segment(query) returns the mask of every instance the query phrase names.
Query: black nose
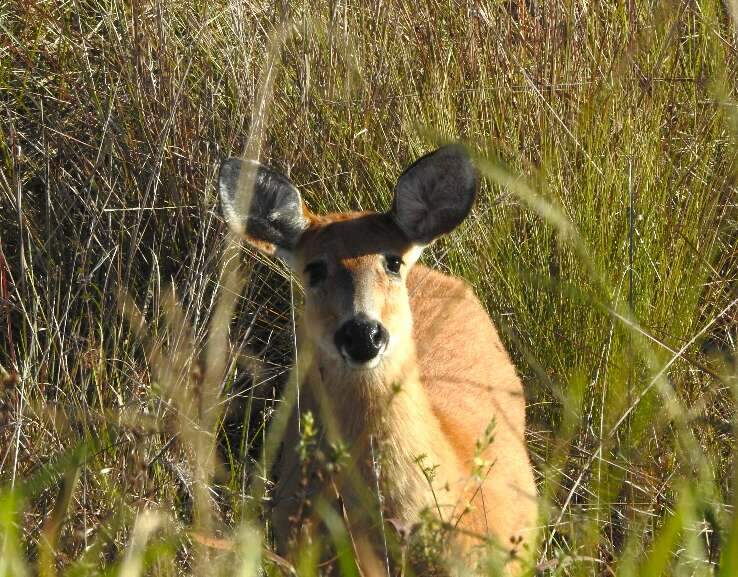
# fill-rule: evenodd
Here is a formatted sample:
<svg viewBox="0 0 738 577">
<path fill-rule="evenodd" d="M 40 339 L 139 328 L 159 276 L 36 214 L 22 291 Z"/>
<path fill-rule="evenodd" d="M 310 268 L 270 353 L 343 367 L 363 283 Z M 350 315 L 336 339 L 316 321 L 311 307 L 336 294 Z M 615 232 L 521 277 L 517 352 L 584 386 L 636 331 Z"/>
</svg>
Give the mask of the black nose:
<svg viewBox="0 0 738 577">
<path fill-rule="evenodd" d="M 379 352 L 386 346 L 388 339 L 388 334 L 385 328 L 378 322 L 370 319 L 363 315 L 358 315 L 342 325 L 336 333 L 334 338 L 336 346 L 340 352 L 347 354 L 353 362 L 364 363 L 376 357 Z"/>
</svg>

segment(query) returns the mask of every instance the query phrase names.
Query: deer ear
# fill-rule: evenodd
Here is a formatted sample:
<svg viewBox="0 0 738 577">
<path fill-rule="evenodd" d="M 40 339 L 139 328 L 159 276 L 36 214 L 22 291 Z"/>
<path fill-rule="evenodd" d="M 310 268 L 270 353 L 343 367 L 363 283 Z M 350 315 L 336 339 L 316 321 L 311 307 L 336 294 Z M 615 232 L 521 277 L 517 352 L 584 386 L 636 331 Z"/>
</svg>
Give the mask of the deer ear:
<svg viewBox="0 0 738 577">
<path fill-rule="evenodd" d="M 234 158 L 229 158 L 222 163 L 219 174 L 219 190 L 223 213 L 231 229 L 261 251 L 269 255 L 286 256 L 294 249 L 308 224 L 299 192 L 287 178 L 265 167 L 257 162 Z"/>
<path fill-rule="evenodd" d="M 394 199 L 390 214 L 396 223 L 410 241 L 419 245 L 424 245 L 457 227 L 468 214 L 475 199 L 479 180 L 477 172 L 464 148 L 459 145 L 448 145 L 420 158 L 401 175 L 396 186 Z"/>
</svg>

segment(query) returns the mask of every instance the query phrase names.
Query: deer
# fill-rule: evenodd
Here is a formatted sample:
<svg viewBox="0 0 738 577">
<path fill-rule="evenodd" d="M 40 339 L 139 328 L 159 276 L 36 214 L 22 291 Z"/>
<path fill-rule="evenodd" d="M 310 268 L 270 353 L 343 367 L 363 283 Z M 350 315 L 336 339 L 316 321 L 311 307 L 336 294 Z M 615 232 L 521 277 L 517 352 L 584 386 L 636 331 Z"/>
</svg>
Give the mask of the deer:
<svg viewBox="0 0 738 577">
<path fill-rule="evenodd" d="M 521 557 L 534 546 L 537 517 L 536 485 L 525 439 L 525 400 L 521 380 L 487 312 L 466 282 L 418 263 L 423 249 L 455 228 L 470 214 L 479 188 L 480 176 L 465 146 L 450 143 L 418 159 L 398 177 L 390 210 L 315 214 L 308 209 L 295 185 L 286 177 L 257 162 L 230 157 L 221 164 L 218 183 L 222 211 L 231 230 L 259 252 L 283 260 L 305 289 L 297 336 L 300 350 L 310 350 L 308 368 L 301 367 L 300 411 L 310 411 L 327 441 L 342 441 L 350 463 L 330 481 L 319 474 L 306 482 L 297 449 L 301 433 L 294 403 L 277 470 L 272 524 L 279 551 L 288 555 L 303 508 L 296 495 L 311 496 L 310 502 L 333 502 L 345 520 L 364 574 L 387 574 L 369 567 L 385 557 L 388 525 L 405 536 L 429 517 L 444 534 L 444 555 L 473 561 L 485 544 L 494 543 L 505 552 L 504 574 L 514 575 L 523 571 Z"/>
</svg>

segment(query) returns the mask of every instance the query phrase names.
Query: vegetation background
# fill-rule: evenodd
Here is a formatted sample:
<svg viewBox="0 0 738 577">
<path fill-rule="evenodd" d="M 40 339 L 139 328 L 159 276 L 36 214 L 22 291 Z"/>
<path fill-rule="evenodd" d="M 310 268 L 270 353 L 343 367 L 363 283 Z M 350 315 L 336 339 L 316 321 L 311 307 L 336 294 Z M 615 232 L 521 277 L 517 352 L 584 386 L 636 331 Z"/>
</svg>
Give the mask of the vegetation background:
<svg viewBox="0 0 738 577">
<path fill-rule="evenodd" d="M 545 575 L 738 575 L 738 518 L 735 514 L 735 405 L 738 320 L 738 237 L 736 59 L 738 6 L 729 0 L 587 2 L 579 0 L 386 0 L 261 2 L 254 0 L 6 0 L 0 11 L 0 575 L 255 575 L 259 566 L 272 575 L 290 570 L 269 554 L 269 527 L 262 515 L 268 463 L 274 452 L 265 431 L 294 357 L 292 301 L 299 301 L 300 289 L 281 265 L 230 250 L 216 197 L 216 168 L 225 156 L 258 149 L 262 160 L 290 175 L 314 210 L 381 209 L 388 205 L 394 181 L 404 166 L 442 141 L 462 139 L 477 152 L 486 178 L 479 203 L 464 227 L 424 256 L 428 263 L 468 279 L 499 326 L 527 386 L 531 448 L 543 506 L 536 572 Z M 301 576 L 322 572 L 307 553 L 297 567 Z M 219 536 L 236 539 L 236 551 L 218 551 Z M 192 530 L 214 537 L 210 547 L 191 541 Z"/>
</svg>

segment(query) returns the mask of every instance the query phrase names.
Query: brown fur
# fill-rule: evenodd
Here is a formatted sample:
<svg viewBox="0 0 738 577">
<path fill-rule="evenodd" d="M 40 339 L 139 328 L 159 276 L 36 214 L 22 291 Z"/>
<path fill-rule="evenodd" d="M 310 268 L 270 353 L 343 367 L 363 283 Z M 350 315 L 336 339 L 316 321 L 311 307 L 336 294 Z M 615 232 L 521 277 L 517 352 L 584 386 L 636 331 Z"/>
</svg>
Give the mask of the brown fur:
<svg viewBox="0 0 738 577">
<path fill-rule="evenodd" d="M 387 276 L 381 254 L 397 253 L 409 260 L 415 252 L 387 214 L 355 213 L 310 217 L 311 223 L 290 260 L 297 273 L 318 257 L 329 261 L 332 272 L 322 287 L 307 290 L 301 333 L 302 340 L 311 343 L 315 355 L 302 385 L 301 411 L 312 410 L 326 433 L 325 441 L 343 440 L 351 454 L 351 464 L 333 485 L 316 481 L 306 490 L 312 499 L 342 497 L 354 535 L 368 536 L 377 548 L 381 543 L 365 490 L 378 485 L 384 498 L 383 515 L 408 526 L 418 521 L 422 509 L 430 508 L 447 523 L 458 527 L 457 552 L 469 552 L 484 536 L 492 536 L 503 546 L 517 551 L 532 540 L 537 517 L 536 490 L 524 438 L 525 404 L 521 383 L 488 315 L 465 282 L 421 266 L 403 267 L 401 281 Z M 372 308 L 396 342 L 374 370 L 348 369 L 331 350 L 332 337 L 351 303 L 348 286 L 354 295 L 369 294 Z M 297 511 L 302 471 L 294 448 L 299 441 L 293 417 L 279 471 L 280 485 L 275 496 L 275 533 L 284 547 Z M 494 419 L 494 441 L 480 451 L 476 445 Z M 426 465 L 435 467 L 435 479 L 429 484 L 416 459 L 422 454 Z M 380 458 L 381 472 L 378 479 L 375 462 Z M 473 471 L 482 472 L 481 480 L 472 476 Z"/>
</svg>

